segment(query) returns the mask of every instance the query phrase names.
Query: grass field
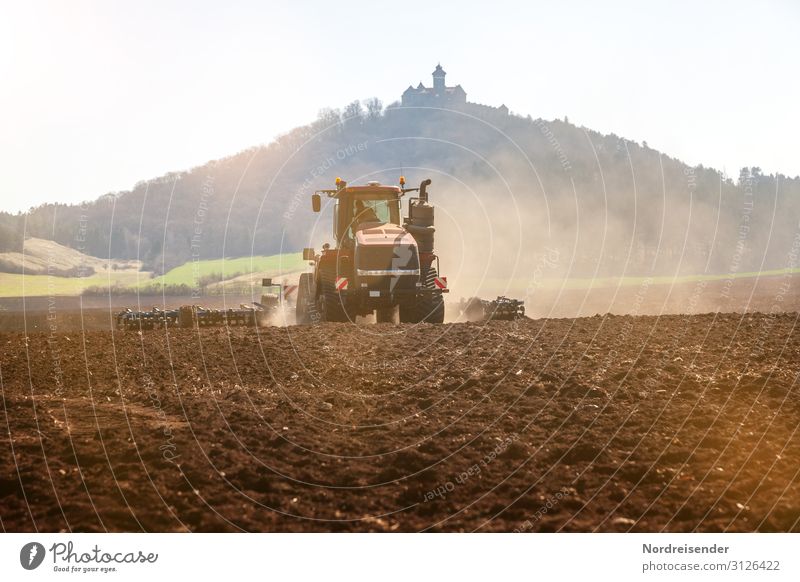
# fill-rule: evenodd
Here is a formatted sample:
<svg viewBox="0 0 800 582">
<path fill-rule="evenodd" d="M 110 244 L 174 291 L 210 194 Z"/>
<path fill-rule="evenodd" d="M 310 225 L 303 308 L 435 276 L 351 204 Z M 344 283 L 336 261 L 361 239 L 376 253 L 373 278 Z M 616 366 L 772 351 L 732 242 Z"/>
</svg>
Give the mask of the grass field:
<svg viewBox="0 0 800 582">
<path fill-rule="evenodd" d="M 96 274 L 89 277 L 60 277 L 44 275 L 29 275 L 0 273 L 0 297 L 7 297 L 63 295 L 78 295 L 88 287 L 115 285 L 125 287 L 136 287 L 138 279 L 146 279 L 147 275 L 143 275 L 136 272 L 127 272 L 117 273 L 113 272 L 109 274 Z"/>
<path fill-rule="evenodd" d="M 0 297 L 6 297 L 64 295 L 79 295 L 86 289 L 92 287 L 118 287 L 131 288 L 132 292 L 139 288 L 155 285 L 186 285 L 190 287 L 196 285 L 199 278 L 216 274 L 221 274 L 223 278 L 231 278 L 237 275 L 249 273 L 264 273 L 268 276 L 275 276 L 303 269 L 307 264 L 302 259 L 302 253 L 289 253 L 280 255 L 248 257 L 190 262 L 173 269 L 160 277 L 150 278 L 149 273 L 132 271 L 100 273 L 84 278 L 0 273 Z"/>
<path fill-rule="evenodd" d="M 200 278 L 218 274 L 222 275 L 222 279 L 229 279 L 241 274 L 258 273 L 267 273 L 271 275 L 278 275 L 300 270 L 307 266 L 307 262 L 302 260 L 302 253 L 288 253 L 279 255 L 246 257 L 227 259 L 196 261 L 191 261 L 173 269 L 161 276 L 141 281 L 140 286 L 157 285 L 180 285 L 195 286 Z"/>
</svg>

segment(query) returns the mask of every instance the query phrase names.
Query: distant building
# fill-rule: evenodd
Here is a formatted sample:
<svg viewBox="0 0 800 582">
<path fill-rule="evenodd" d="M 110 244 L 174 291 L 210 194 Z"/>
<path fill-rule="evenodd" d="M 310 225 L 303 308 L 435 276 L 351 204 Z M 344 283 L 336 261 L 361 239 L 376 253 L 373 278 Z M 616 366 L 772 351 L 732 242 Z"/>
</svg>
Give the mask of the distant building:
<svg viewBox="0 0 800 582">
<path fill-rule="evenodd" d="M 466 93 L 463 88 L 459 85 L 452 87 L 447 87 L 445 81 L 446 73 L 439 63 L 431 76 L 433 76 L 433 87 L 426 87 L 420 82 L 416 88 L 409 86 L 402 96 L 402 106 L 445 107 L 456 105 L 462 105 L 466 103 Z"/>
<path fill-rule="evenodd" d="M 508 115 L 508 108 L 504 105 L 494 107 L 467 102 L 465 90 L 459 85 L 448 87 L 445 81 L 446 73 L 439 63 L 432 74 L 433 80 L 433 87 L 426 87 L 420 82 L 417 87 L 409 86 L 402 94 L 401 107 L 428 107 L 452 109 L 460 110 L 474 114 L 493 114 Z"/>
</svg>

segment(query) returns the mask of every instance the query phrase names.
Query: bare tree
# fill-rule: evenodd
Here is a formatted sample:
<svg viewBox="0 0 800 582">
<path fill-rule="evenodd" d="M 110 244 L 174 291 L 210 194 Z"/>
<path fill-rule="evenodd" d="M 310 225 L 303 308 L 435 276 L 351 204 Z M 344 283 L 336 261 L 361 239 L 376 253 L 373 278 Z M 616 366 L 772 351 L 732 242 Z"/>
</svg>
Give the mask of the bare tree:
<svg viewBox="0 0 800 582">
<path fill-rule="evenodd" d="M 317 122 L 321 125 L 325 127 L 332 125 L 339 122 L 341 114 L 338 109 L 324 108 L 319 111 L 317 119 Z"/>
<path fill-rule="evenodd" d="M 356 100 L 345 106 L 343 114 L 343 119 L 360 118 L 363 116 L 363 109 L 360 102 Z"/>
<path fill-rule="evenodd" d="M 382 113 L 383 109 L 383 105 L 380 99 L 373 97 L 368 99 L 364 102 L 367 112 L 367 119 L 374 120 L 380 117 Z"/>
</svg>

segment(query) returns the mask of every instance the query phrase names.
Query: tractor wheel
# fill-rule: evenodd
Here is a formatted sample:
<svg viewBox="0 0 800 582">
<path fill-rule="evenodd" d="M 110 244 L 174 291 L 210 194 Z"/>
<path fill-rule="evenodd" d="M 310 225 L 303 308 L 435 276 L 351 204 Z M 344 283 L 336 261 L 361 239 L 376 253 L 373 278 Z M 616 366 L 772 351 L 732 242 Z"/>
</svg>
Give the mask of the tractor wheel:
<svg viewBox="0 0 800 582">
<path fill-rule="evenodd" d="M 317 311 L 315 293 L 315 288 L 312 273 L 303 273 L 300 277 L 297 300 L 296 311 L 296 323 L 301 325 L 315 323 L 319 321 L 319 315 Z"/>
<path fill-rule="evenodd" d="M 416 322 L 421 323 L 441 324 L 444 320 L 444 302 L 443 297 L 439 294 L 435 294 L 419 299 L 415 307 L 416 313 Z"/>
<path fill-rule="evenodd" d="M 323 321 L 330 322 L 349 322 L 350 318 L 342 302 L 340 294 L 336 291 L 334 282 L 323 279 L 319 310 Z"/>
<path fill-rule="evenodd" d="M 428 295 L 418 298 L 414 304 L 400 305 L 400 319 L 401 323 L 426 323 L 441 324 L 444 320 L 444 301 L 442 295 L 437 293 Z M 430 268 L 424 272 L 425 282 L 425 287 L 429 289 L 434 289 L 434 279 L 437 275 L 436 268 Z"/>
</svg>

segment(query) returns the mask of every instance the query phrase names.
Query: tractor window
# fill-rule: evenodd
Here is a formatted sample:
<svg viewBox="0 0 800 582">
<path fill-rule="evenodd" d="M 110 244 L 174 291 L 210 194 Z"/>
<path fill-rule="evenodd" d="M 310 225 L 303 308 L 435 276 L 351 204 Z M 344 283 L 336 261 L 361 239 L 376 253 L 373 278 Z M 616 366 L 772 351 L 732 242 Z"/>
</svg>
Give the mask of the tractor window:
<svg viewBox="0 0 800 582">
<path fill-rule="evenodd" d="M 334 240 L 336 240 L 339 227 L 339 200 L 336 200 L 334 205 L 333 216 L 333 220 Z"/>
<path fill-rule="evenodd" d="M 400 224 L 399 200 L 361 200 L 357 199 L 354 203 L 354 209 L 353 214 L 355 227 L 361 223 L 373 222 Z"/>
<path fill-rule="evenodd" d="M 347 200 L 337 200 L 334 207 L 334 229 L 337 234 L 342 227 L 341 241 L 354 240 L 356 232 L 361 225 L 372 223 L 388 223 L 400 225 L 400 200 L 395 198 L 387 199 L 351 198 Z"/>
</svg>

